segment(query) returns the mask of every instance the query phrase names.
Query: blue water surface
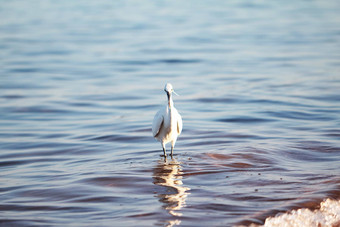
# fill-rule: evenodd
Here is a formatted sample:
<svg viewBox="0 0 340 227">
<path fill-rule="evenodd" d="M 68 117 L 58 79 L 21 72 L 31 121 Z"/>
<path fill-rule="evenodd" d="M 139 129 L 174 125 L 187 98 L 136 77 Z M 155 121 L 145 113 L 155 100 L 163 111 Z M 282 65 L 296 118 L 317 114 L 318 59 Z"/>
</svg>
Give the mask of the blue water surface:
<svg viewBox="0 0 340 227">
<path fill-rule="evenodd" d="M 224 226 L 262 224 L 266 217 L 301 207 L 315 208 L 325 198 L 340 199 L 340 74 L 340 4 L 337 0 L 323 1 L 129 1 L 44 1 L 40 0 L 24 1 L 1 1 L 0 9 L 0 226 Z M 174 159 L 164 160 L 160 144 L 152 138 L 151 127 L 153 116 L 167 102 L 163 88 L 166 82 L 171 82 L 179 96 L 174 97 L 174 104 L 183 117 L 183 131 L 176 144 Z"/>
</svg>

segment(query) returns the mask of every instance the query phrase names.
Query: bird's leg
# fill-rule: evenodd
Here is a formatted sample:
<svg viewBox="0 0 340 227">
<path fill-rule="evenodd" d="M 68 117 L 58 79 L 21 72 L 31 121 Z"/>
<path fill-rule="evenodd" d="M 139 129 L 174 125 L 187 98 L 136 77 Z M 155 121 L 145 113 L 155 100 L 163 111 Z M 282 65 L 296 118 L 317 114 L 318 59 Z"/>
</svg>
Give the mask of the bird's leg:
<svg viewBox="0 0 340 227">
<path fill-rule="evenodd" d="M 173 140 L 171 143 L 171 158 L 173 155 L 173 151 L 175 146 L 176 140 Z"/>
<path fill-rule="evenodd" d="M 162 144 L 162 145 L 163 150 L 164 154 L 165 159 L 167 155 L 166 154 L 166 150 L 164 144 Z"/>
</svg>

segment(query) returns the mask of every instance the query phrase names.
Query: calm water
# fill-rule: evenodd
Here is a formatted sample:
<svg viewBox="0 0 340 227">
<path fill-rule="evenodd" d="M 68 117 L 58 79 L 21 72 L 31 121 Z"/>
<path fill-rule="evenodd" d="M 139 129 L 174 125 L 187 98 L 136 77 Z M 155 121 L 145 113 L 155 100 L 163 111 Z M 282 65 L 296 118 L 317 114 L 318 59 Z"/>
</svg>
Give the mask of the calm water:
<svg viewBox="0 0 340 227">
<path fill-rule="evenodd" d="M 338 1 L 175 1 L 1 1 L 0 11 L 0 226 L 7 226 L 175 226 L 222 226 L 262 224 L 267 217 L 301 207 L 314 208 L 326 198 L 340 199 L 340 5 Z M 184 130 L 176 145 L 174 159 L 163 160 L 160 144 L 152 138 L 151 127 L 153 116 L 166 101 L 163 85 L 170 81 L 180 96 L 174 98 L 175 105 L 183 117 Z"/>
</svg>

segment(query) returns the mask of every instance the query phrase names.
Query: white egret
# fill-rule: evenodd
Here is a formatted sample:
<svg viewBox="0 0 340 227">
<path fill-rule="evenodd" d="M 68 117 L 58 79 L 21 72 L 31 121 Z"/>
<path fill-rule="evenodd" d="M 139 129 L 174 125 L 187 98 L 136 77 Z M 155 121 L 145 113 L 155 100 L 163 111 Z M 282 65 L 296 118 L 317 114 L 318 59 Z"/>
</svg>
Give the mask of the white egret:
<svg viewBox="0 0 340 227">
<path fill-rule="evenodd" d="M 176 94 L 171 84 L 167 83 L 165 86 L 164 91 L 166 92 L 168 100 L 168 104 L 160 109 L 156 114 L 153 120 L 152 129 L 153 136 L 161 143 L 164 153 L 164 157 L 166 157 L 166 152 L 165 145 L 171 141 L 171 157 L 173 154 L 173 150 L 178 137 L 181 133 L 182 129 L 182 119 L 176 108 L 174 106 L 172 98 L 172 93 Z"/>
</svg>

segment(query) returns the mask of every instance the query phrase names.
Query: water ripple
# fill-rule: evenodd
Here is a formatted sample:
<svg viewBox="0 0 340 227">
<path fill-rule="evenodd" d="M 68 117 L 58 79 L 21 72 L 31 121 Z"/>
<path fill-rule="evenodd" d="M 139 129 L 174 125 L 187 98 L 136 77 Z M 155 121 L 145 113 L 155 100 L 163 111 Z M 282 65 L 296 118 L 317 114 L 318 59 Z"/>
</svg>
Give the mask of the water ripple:
<svg viewBox="0 0 340 227">
<path fill-rule="evenodd" d="M 340 197 L 339 165 L 340 161 L 339 50 L 339 5 L 337 0 L 281 3 L 275 1 L 243 3 L 232 1 L 209 2 L 167 1 L 110 1 L 61 1 L 53 2 L 36 0 L 34 7 L 30 1 L 2 1 L 0 9 L 0 46 L 2 58 L 0 64 L 0 225 L 10 226 L 223 226 L 261 224 L 280 213 L 290 212 L 294 209 L 305 208 L 317 211 L 325 201 L 338 201 Z M 173 157 L 163 158 L 161 144 L 152 137 L 151 126 L 153 117 L 157 110 L 167 104 L 163 86 L 170 81 L 179 95 L 172 98 L 183 119 L 183 131 L 176 144 Z"/>
</svg>

